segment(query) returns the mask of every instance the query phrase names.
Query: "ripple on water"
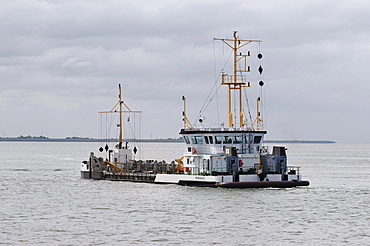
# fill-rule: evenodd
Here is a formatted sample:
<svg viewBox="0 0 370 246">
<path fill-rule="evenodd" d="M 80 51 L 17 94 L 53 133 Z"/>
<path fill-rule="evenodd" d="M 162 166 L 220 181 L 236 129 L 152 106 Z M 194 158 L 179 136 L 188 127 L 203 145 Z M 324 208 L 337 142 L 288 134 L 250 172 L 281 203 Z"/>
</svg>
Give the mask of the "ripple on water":
<svg viewBox="0 0 370 246">
<path fill-rule="evenodd" d="M 44 144 L 30 145 L 22 143 L 22 146 L 6 145 L 0 146 L 1 153 L 6 165 L 1 168 L 0 190 L 1 206 L 0 244 L 51 245 L 165 245 L 287 245 L 307 243 L 311 245 L 366 245 L 369 241 L 369 198 L 370 191 L 368 183 L 364 183 L 364 177 L 370 177 L 370 167 L 358 162 L 370 159 L 369 146 L 354 146 L 365 150 L 360 152 L 362 159 L 355 158 L 351 146 L 329 145 L 331 158 L 321 145 L 293 145 L 289 147 L 290 162 L 300 164 L 305 178 L 312 180 L 311 186 L 291 189 L 214 189 L 138 183 L 85 180 L 80 179 L 79 169 L 80 163 L 94 147 L 94 143 Z M 356 170 L 356 165 L 361 165 L 361 175 L 346 170 Z M 307 159 L 313 148 L 316 152 L 315 158 Z M 333 161 L 332 156 L 341 155 L 341 162 Z M 49 150 L 47 154 L 38 154 L 45 149 Z M 327 173 L 332 169 L 336 169 L 328 177 Z M 183 145 L 178 145 L 180 153 L 183 149 Z M 163 146 L 153 150 L 156 154 Z M 19 149 L 25 150 L 19 153 Z"/>
</svg>

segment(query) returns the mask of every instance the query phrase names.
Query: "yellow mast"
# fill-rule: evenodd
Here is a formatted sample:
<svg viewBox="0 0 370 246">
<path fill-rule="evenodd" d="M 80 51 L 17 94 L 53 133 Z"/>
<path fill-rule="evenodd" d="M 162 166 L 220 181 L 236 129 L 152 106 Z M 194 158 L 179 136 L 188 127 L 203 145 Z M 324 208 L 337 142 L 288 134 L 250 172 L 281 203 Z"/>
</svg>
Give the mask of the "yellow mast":
<svg viewBox="0 0 370 246">
<path fill-rule="evenodd" d="M 193 127 L 188 119 L 186 115 L 186 97 L 184 96 L 182 97 L 183 103 L 183 109 L 184 107 L 183 113 L 184 129 L 185 130 L 193 129 Z"/>
<path fill-rule="evenodd" d="M 123 117 L 122 113 L 142 113 L 142 111 L 134 111 L 129 108 L 124 102 L 122 99 L 122 91 L 121 84 L 119 84 L 119 100 L 115 105 L 110 111 L 102 111 L 98 113 L 120 113 L 119 128 L 119 142 L 118 149 L 122 149 L 123 137 Z M 115 110 L 115 109 L 119 103 L 119 111 Z M 125 110 L 124 112 L 123 107 L 124 105 L 127 110 Z"/>
<path fill-rule="evenodd" d="M 122 106 L 123 102 L 122 97 L 122 89 L 120 83 L 119 86 L 119 102 L 120 108 L 119 106 L 120 112 L 120 118 L 119 131 L 120 129 L 119 136 L 119 147 L 117 148 L 122 149 L 122 143 L 123 141 L 122 136 L 123 132 L 122 134 L 123 127 L 122 126 L 123 124 L 122 117 L 123 119 L 122 114 Z"/>
<path fill-rule="evenodd" d="M 238 39 L 237 35 L 237 31 L 234 31 L 234 35 L 233 39 L 226 39 L 214 38 L 214 40 L 219 40 L 223 42 L 233 50 L 233 75 L 222 74 L 222 85 L 227 85 L 228 87 L 227 95 L 228 95 L 228 127 L 234 127 L 232 108 L 231 90 L 237 90 L 238 103 L 239 111 L 239 125 L 241 128 L 244 124 L 243 119 L 243 114 L 242 109 L 243 111 L 242 98 L 242 92 L 241 87 L 250 87 L 250 85 L 246 83 L 246 76 L 241 73 L 246 72 L 250 72 L 250 69 L 246 62 L 246 58 L 251 55 L 249 51 L 247 54 L 242 54 L 240 51 L 238 55 L 238 50 L 252 42 L 263 42 L 260 40 L 246 40 Z M 244 61 L 243 67 L 242 65 L 240 69 L 238 69 L 238 61 Z M 237 74 L 239 71 L 240 75 Z M 234 123 L 237 124 L 237 122 Z"/>
</svg>

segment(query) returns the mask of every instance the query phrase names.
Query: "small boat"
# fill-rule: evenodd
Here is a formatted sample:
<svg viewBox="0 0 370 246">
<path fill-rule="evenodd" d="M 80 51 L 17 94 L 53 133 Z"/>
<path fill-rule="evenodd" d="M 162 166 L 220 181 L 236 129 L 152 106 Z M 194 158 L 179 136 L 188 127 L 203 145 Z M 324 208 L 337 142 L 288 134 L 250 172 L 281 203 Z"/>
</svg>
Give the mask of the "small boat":
<svg viewBox="0 0 370 246">
<path fill-rule="evenodd" d="M 119 101 L 116 105 L 120 109 L 113 109 L 108 113 L 120 113 L 120 131 L 119 140 L 115 150 L 108 150 L 107 146 L 108 158 L 98 157 L 92 152 L 87 161 L 83 161 L 81 167 L 81 178 L 157 183 L 204 187 L 245 188 L 286 188 L 309 185 L 309 181 L 303 180 L 299 167 L 287 165 L 286 147 L 282 146 L 273 146 L 272 151 L 264 144 L 264 136 L 268 133 L 263 128 L 260 109 L 261 95 L 256 100 L 256 112 L 255 119 L 249 122 L 244 118 L 243 91 L 252 85 L 248 81 L 245 74 L 251 72 L 246 60 L 252 55 L 249 51 L 242 54 L 242 48 L 251 43 L 261 43 L 261 40 L 245 40 L 238 37 L 235 31 L 232 39 L 221 39 L 217 38 L 213 40 L 222 42 L 232 49 L 233 61 L 233 74 L 221 73 L 221 85 L 227 86 L 228 126 L 223 123 L 217 126 L 206 125 L 202 117 L 198 118 L 199 126 L 192 125 L 187 117 L 186 110 L 186 97 L 182 98 L 184 103 L 183 118 L 184 125 L 180 132 L 186 146 L 184 155 L 170 163 L 164 161 L 144 160 L 135 160 L 136 148 L 131 149 L 127 142 L 123 145 L 122 130 L 122 119 L 123 107 L 132 112 L 122 100 L 122 89 L 119 85 Z M 261 76 L 263 69 L 260 64 L 257 70 Z M 258 84 L 262 88 L 264 83 L 261 79 Z M 258 53 L 256 58 L 261 59 L 263 54 Z"/>
</svg>

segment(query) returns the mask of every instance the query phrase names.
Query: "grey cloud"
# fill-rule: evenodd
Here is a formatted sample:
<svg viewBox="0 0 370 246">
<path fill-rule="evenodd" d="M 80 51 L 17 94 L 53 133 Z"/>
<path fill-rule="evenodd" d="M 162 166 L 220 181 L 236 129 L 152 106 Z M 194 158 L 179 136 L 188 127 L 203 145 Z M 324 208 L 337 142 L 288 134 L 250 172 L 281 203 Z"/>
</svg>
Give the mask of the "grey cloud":
<svg viewBox="0 0 370 246">
<path fill-rule="evenodd" d="M 366 93 L 370 90 L 366 73 L 370 49 L 368 27 L 370 23 L 367 17 L 370 5 L 364 1 L 223 1 L 117 1 L 15 1 L 1 2 L 0 14 L 0 112 L 3 116 L 0 121 L 0 127 L 13 135 L 38 133 L 42 121 L 49 121 L 52 114 L 61 115 L 65 118 L 76 119 L 75 111 L 80 112 L 91 122 L 96 120 L 96 112 L 110 106 L 111 100 L 115 100 L 117 83 L 123 83 L 126 100 L 146 111 L 147 119 L 156 119 L 154 124 L 145 125 L 155 128 L 146 130 L 162 137 L 176 137 L 181 120 L 181 95 L 189 97 L 189 114 L 196 116 L 223 65 L 229 51 L 221 45 L 213 42 L 212 37 L 231 37 L 234 30 L 238 30 L 242 38 L 263 39 L 262 48 L 267 109 L 271 116 L 267 116 L 270 138 L 285 138 L 290 129 L 295 129 L 294 138 L 349 140 L 341 132 L 349 123 L 341 113 L 351 112 L 353 117 L 365 122 L 370 120 L 363 114 L 370 103 Z M 80 131 L 83 136 L 96 135 L 95 127 L 81 127 L 78 121 L 67 120 L 64 127 L 49 127 L 50 136 L 72 135 L 68 131 Z M 18 121 L 20 116 L 11 112 L 23 107 L 20 102 L 28 104 L 24 117 L 29 117 L 29 133 L 20 131 L 4 118 Z M 334 122 L 343 124 L 336 131 L 324 129 Z M 38 121 L 31 115 L 42 112 L 44 106 L 47 113 Z M 225 91 L 221 88 L 218 95 L 220 105 L 224 103 Z M 250 78 L 255 86 L 258 76 L 251 74 Z M 258 86 L 249 91 L 258 93 Z M 278 126 L 284 125 L 283 132 Z M 164 128 L 160 124 L 169 126 Z"/>
</svg>

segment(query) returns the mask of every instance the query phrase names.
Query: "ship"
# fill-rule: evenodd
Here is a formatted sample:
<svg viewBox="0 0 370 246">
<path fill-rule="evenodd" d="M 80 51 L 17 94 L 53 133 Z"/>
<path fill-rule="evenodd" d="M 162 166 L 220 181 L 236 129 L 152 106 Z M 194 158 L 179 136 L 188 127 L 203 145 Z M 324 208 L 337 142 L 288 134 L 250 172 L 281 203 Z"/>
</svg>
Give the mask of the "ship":
<svg viewBox="0 0 370 246">
<path fill-rule="evenodd" d="M 153 160 L 136 160 L 137 147 L 131 148 L 128 141 L 124 141 L 122 136 L 123 126 L 123 113 L 141 113 L 141 111 L 133 111 L 122 101 L 122 89 L 119 85 L 119 100 L 113 109 L 103 113 L 118 113 L 120 117 L 118 143 L 113 150 L 107 146 L 99 148 L 101 152 L 106 151 L 106 158 L 100 157 L 91 152 L 89 158 L 81 163 L 81 177 L 87 179 L 156 183 L 160 184 L 175 184 L 187 186 L 206 187 L 239 188 L 288 188 L 304 186 L 309 186 L 309 181 L 302 179 L 300 167 L 287 165 L 287 148 L 283 146 L 274 146 L 270 148 L 264 145 L 264 139 L 267 132 L 264 128 L 260 110 L 261 96 L 256 97 L 256 114 L 254 119 L 246 120 L 244 108 L 243 91 L 251 87 L 251 83 L 247 81 L 247 74 L 252 71 L 247 62 L 251 55 L 251 51 L 243 52 L 246 46 L 252 43 L 260 44 L 262 40 L 249 40 L 241 39 L 235 30 L 232 38 L 214 38 L 214 41 L 219 41 L 231 49 L 231 54 L 233 58 L 232 74 L 221 72 L 221 85 L 227 88 L 227 124 L 222 123 L 218 125 L 207 125 L 202 117 L 197 118 L 197 124 L 191 124 L 186 111 L 186 97 L 182 96 L 183 104 L 183 111 L 182 115 L 183 127 L 180 132 L 185 145 L 185 152 L 183 156 L 170 162 Z M 260 64 L 257 70 L 261 76 L 263 69 Z M 261 79 L 258 84 L 261 88 L 265 85 Z M 258 51 L 257 58 L 262 60 L 262 54 Z"/>
</svg>

